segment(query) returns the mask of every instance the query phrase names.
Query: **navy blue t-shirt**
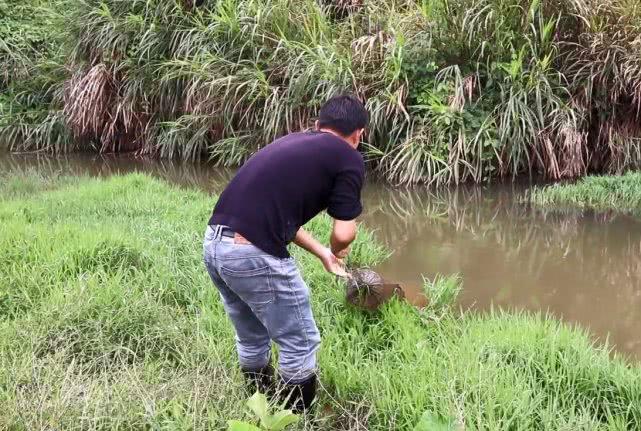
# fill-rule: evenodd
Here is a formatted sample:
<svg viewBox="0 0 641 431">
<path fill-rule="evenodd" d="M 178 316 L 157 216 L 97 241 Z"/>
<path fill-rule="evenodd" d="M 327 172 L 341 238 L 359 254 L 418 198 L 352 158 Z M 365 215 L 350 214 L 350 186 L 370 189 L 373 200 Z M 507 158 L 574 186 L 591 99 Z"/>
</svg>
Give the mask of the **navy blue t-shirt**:
<svg viewBox="0 0 641 431">
<path fill-rule="evenodd" d="M 364 162 L 360 153 L 340 138 L 330 133 L 312 131 L 290 134 L 273 142 L 253 155 L 241 168 L 222 193 L 215 207 L 209 225 L 226 225 L 243 236 L 257 247 L 274 256 L 284 258 L 289 256 L 287 245 L 294 239 L 298 229 L 325 209 L 331 217 L 341 220 L 353 220 L 362 213 L 361 194 L 364 178 Z"/>
</svg>

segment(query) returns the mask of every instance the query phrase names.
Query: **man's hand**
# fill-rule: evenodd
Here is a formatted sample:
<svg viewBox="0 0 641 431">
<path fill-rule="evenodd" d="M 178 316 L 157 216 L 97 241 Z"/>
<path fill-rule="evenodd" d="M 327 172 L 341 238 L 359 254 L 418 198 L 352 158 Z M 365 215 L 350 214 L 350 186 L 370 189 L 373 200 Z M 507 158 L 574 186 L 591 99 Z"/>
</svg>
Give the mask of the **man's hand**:
<svg viewBox="0 0 641 431">
<path fill-rule="evenodd" d="M 341 277 L 348 278 L 349 276 L 345 268 L 344 262 L 338 257 L 333 254 L 329 248 L 325 248 L 324 252 L 319 257 L 325 268 L 328 272 Z"/>
<path fill-rule="evenodd" d="M 298 231 L 294 240 L 295 244 L 306 250 L 319 258 L 327 271 L 341 277 L 348 277 L 348 274 L 345 269 L 345 265 L 342 260 L 333 254 L 331 250 L 320 243 L 301 227 Z"/>
</svg>

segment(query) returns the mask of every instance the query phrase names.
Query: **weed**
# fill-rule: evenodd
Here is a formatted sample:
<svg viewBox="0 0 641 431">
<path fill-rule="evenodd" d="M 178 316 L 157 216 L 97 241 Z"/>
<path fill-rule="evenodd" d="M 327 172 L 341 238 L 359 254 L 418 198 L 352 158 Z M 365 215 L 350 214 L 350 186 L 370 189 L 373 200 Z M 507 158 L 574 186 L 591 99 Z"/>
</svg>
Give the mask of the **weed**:
<svg viewBox="0 0 641 431">
<path fill-rule="evenodd" d="M 228 421 L 229 431 L 258 431 L 262 430 L 269 431 L 279 431 L 283 430 L 291 425 L 296 423 L 300 419 L 298 415 L 293 414 L 291 410 L 281 410 L 274 413 L 270 413 L 270 407 L 267 399 L 265 395 L 257 392 L 247 401 L 247 405 L 260 424 L 260 428 L 253 425 L 251 423 L 234 420 Z"/>
</svg>

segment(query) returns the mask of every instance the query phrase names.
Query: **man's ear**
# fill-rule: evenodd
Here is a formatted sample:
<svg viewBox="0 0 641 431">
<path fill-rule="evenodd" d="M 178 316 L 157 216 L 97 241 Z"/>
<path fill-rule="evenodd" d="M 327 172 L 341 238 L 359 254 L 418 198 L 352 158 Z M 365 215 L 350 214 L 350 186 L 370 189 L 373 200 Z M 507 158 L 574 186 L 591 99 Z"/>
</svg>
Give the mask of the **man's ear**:
<svg viewBox="0 0 641 431">
<path fill-rule="evenodd" d="M 348 138 L 351 144 L 354 148 L 358 148 L 359 145 L 361 141 L 361 139 L 364 129 L 358 129 L 353 132 Z"/>
</svg>

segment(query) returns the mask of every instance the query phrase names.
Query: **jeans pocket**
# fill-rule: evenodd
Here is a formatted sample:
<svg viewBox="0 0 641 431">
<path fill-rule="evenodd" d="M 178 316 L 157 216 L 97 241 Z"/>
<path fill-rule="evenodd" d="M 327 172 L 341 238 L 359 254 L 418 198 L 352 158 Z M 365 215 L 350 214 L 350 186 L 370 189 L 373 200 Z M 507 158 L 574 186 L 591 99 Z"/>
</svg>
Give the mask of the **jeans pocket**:
<svg viewBox="0 0 641 431">
<path fill-rule="evenodd" d="M 274 301 L 275 297 L 270 275 L 271 270 L 269 266 L 247 267 L 241 266 L 243 261 L 236 262 L 226 262 L 221 267 L 220 274 L 227 286 L 252 308 L 256 307 L 260 308 Z"/>
</svg>

